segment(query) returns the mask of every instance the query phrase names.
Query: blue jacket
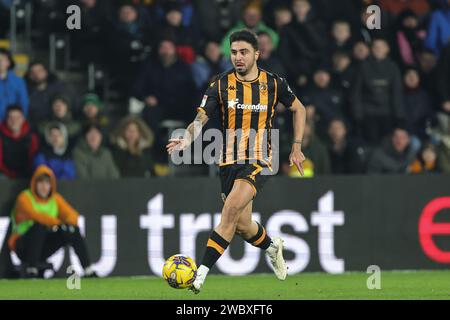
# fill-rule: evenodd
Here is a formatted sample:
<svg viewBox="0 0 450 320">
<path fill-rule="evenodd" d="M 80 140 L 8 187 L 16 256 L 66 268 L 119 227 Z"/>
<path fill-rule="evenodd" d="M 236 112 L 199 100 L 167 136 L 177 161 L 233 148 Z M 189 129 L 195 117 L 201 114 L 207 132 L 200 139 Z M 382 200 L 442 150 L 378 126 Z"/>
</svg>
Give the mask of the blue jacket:
<svg viewBox="0 0 450 320">
<path fill-rule="evenodd" d="M 220 72 L 214 72 L 209 64 L 206 59 L 202 58 L 198 58 L 191 66 L 194 81 L 197 88 L 202 90 L 208 87 L 210 81 L 212 77 L 225 71 L 232 68 L 232 65 L 229 59 L 221 59 L 219 66 L 218 66 L 220 70 L 214 70 Z"/>
<path fill-rule="evenodd" d="M 23 79 L 15 75 L 13 71 L 8 71 L 6 79 L 0 79 L 0 121 L 4 120 L 6 110 L 8 106 L 12 104 L 16 104 L 20 105 L 23 109 L 25 116 L 29 115 L 28 114 L 29 103 L 28 94 L 26 88 L 25 83 Z"/>
<path fill-rule="evenodd" d="M 449 43 L 450 35 L 450 9 L 445 10 L 438 10 L 433 12 L 430 19 L 427 36 L 425 40 L 425 45 L 430 49 L 438 56 L 439 56 L 441 49 L 445 47 Z"/>
<path fill-rule="evenodd" d="M 41 152 L 35 156 L 33 164 L 35 168 L 42 164 L 46 165 L 51 168 L 55 175 L 58 180 L 63 179 L 70 180 L 76 178 L 76 169 L 74 160 L 65 156 L 60 156 L 52 155 L 47 152 Z"/>
</svg>

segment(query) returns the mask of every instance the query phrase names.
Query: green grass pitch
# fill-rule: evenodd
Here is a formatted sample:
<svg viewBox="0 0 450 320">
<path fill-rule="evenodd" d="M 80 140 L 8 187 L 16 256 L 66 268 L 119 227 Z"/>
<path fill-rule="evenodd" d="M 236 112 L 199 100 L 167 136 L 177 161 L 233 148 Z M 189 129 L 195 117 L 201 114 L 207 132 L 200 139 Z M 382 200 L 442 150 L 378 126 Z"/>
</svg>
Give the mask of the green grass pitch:
<svg viewBox="0 0 450 320">
<path fill-rule="evenodd" d="M 384 271 L 381 275 L 381 290 L 368 290 L 366 284 L 369 274 L 359 272 L 334 275 L 323 273 L 304 273 L 289 277 L 284 281 L 279 281 L 271 274 L 242 276 L 237 277 L 213 275 L 209 276 L 201 293 L 195 296 L 191 291 L 170 288 L 161 278 L 153 277 L 116 277 L 97 279 L 81 279 L 81 290 L 69 290 L 66 286 L 66 279 L 34 280 L 0 280 L 0 299 L 129 299 L 142 299 L 201 300 L 218 299 L 225 300 L 256 299 L 281 300 L 302 299 L 450 299 L 450 270 L 448 271 Z"/>
</svg>

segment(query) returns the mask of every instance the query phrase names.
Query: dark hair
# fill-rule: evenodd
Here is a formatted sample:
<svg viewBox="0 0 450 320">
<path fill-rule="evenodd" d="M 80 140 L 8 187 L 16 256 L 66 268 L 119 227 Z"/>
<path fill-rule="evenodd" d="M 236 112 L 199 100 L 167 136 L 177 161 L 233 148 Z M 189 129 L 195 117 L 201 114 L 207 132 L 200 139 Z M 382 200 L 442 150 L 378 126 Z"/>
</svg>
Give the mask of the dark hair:
<svg viewBox="0 0 450 320">
<path fill-rule="evenodd" d="M 28 66 L 28 70 L 30 70 L 33 66 L 37 65 L 41 65 L 48 71 L 49 69 L 47 65 L 43 61 L 37 60 L 35 60 L 31 62 Z"/>
<path fill-rule="evenodd" d="M 264 35 L 268 36 L 269 38 L 270 36 L 270 34 L 266 31 L 259 31 L 257 34 L 258 37 Z"/>
<path fill-rule="evenodd" d="M 70 98 L 67 96 L 63 94 L 58 93 L 52 97 L 51 100 L 51 105 L 53 105 L 57 100 L 61 100 L 62 101 L 67 105 L 68 109 L 70 109 Z"/>
<path fill-rule="evenodd" d="M 6 55 L 10 63 L 9 70 L 13 70 L 15 68 L 15 64 L 14 60 L 10 51 L 4 48 L 0 48 L 0 54 Z"/>
<path fill-rule="evenodd" d="M 253 32 L 247 29 L 243 29 L 232 33 L 230 37 L 230 47 L 233 42 L 239 41 L 243 41 L 248 43 L 256 50 L 258 50 L 258 40 L 257 35 Z"/>
<path fill-rule="evenodd" d="M 347 130 L 349 128 L 349 124 L 347 120 L 344 117 L 340 116 L 335 116 L 331 118 L 328 123 L 328 127 L 330 127 L 332 123 L 338 121 L 336 122 L 341 122 Z"/>
<path fill-rule="evenodd" d="M 29 64 L 26 72 L 24 76 L 24 78 L 29 84 L 30 80 L 30 75 L 32 67 L 36 66 L 37 65 L 42 65 L 43 67 L 47 72 L 49 77 L 50 77 L 50 72 L 48 66 L 43 62 L 38 60 L 34 60 Z"/>
<path fill-rule="evenodd" d="M 319 63 L 315 69 L 314 68 L 313 75 L 317 73 L 318 72 L 325 72 L 329 74 L 333 73 L 331 72 L 332 69 L 328 62 L 321 62 L 323 63 Z"/>
<path fill-rule="evenodd" d="M 168 34 L 164 34 L 164 33 L 158 37 L 157 44 L 157 46 L 158 50 L 161 46 L 163 42 L 169 42 L 173 44 L 175 47 L 177 44 L 176 40 L 172 35 Z"/>
<path fill-rule="evenodd" d="M 402 69 L 402 74 L 404 75 L 410 71 L 414 71 L 418 73 L 420 78 L 420 68 L 416 65 L 408 65 L 403 68 Z"/>
<path fill-rule="evenodd" d="M 56 123 L 54 123 L 49 126 L 48 127 L 48 132 L 52 131 L 52 130 L 56 129 L 61 132 L 62 130 L 60 124 Z"/>
<path fill-rule="evenodd" d="M 285 5 L 286 4 L 283 4 L 276 6 L 274 10 L 274 12 L 281 11 L 290 11 L 290 10 L 289 6 Z"/>
<path fill-rule="evenodd" d="M 337 57 L 349 57 L 349 58 L 351 57 L 350 53 L 343 50 L 336 50 L 332 55 L 332 59 L 336 58 Z"/>
<path fill-rule="evenodd" d="M 375 36 L 372 40 L 371 42 L 371 46 L 373 46 L 376 41 L 383 41 L 386 45 L 390 46 L 389 43 L 389 42 L 387 38 L 380 35 L 379 36 Z"/>
<path fill-rule="evenodd" d="M 345 24 L 350 26 L 350 22 L 344 19 L 337 19 L 332 22 L 332 27 L 333 27 L 337 24 Z"/>
<path fill-rule="evenodd" d="M 391 131 L 391 135 L 393 135 L 397 130 L 401 130 L 407 132 L 409 136 L 411 133 L 409 129 L 405 123 L 404 121 L 400 120 L 395 124 Z"/>
<path fill-rule="evenodd" d="M 23 115 L 24 113 L 24 112 L 21 106 L 17 104 L 11 104 L 13 105 L 9 105 L 6 110 L 5 114 L 7 115 L 11 112 L 14 111 L 20 111 Z"/>
<path fill-rule="evenodd" d="M 88 122 L 83 128 L 82 133 L 84 137 L 93 129 L 99 130 L 98 131 L 102 134 L 100 135 L 104 136 L 104 133 L 102 128 L 98 123 L 94 122 Z"/>
<path fill-rule="evenodd" d="M 163 4 L 163 8 L 165 12 L 165 14 L 166 14 L 171 11 L 177 11 L 182 12 L 182 7 L 179 3 L 175 2 L 167 2 L 164 6 Z"/>
</svg>

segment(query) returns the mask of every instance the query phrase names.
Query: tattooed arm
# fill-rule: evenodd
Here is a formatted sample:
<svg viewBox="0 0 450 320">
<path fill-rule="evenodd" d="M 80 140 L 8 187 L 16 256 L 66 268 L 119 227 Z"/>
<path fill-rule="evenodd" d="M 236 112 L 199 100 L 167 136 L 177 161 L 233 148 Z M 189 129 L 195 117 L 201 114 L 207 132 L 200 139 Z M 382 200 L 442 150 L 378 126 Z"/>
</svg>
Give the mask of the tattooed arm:
<svg viewBox="0 0 450 320">
<path fill-rule="evenodd" d="M 190 123 L 185 131 L 183 138 L 179 139 L 175 138 L 169 140 L 169 144 L 165 145 L 169 154 L 176 150 L 183 150 L 187 148 L 198 136 L 201 132 L 202 128 L 206 123 L 209 119 L 205 112 L 199 111 L 196 116 L 194 120 Z"/>
</svg>

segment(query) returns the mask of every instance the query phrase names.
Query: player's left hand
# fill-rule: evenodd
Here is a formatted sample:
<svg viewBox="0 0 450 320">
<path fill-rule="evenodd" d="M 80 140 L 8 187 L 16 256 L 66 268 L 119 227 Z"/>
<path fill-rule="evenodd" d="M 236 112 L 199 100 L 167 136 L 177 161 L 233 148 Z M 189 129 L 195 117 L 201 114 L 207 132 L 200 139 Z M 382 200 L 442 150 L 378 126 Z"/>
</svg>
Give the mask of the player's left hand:
<svg viewBox="0 0 450 320">
<path fill-rule="evenodd" d="M 305 157 L 300 148 L 293 148 L 290 154 L 289 158 L 290 166 L 295 165 L 302 177 L 303 175 L 304 177 L 304 173 L 303 169 L 302 164 L 305 159 Z"/>
</svg>

